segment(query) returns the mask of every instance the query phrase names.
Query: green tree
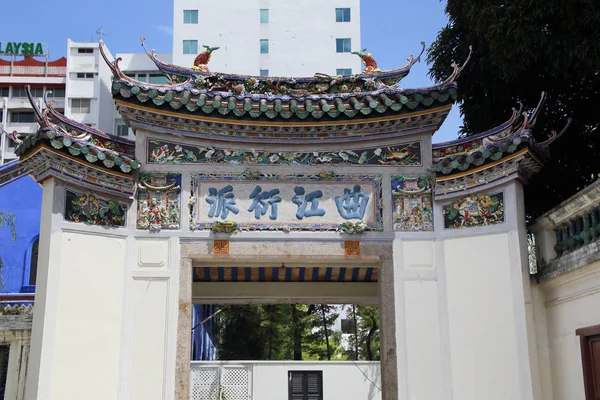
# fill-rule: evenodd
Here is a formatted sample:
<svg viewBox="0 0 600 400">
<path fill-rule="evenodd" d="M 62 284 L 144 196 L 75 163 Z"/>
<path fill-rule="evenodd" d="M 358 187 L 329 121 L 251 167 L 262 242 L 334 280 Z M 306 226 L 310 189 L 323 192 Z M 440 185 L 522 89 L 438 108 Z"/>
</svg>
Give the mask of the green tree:
<svg viewBox="0 0 600 400">
<path fill-rule="evenodd" d="M 9 212 L 4 212 L 0 211 L 0 228 L 1 228 L 6 226 L 11 232 L 11 236 L 14 243 L 16 240 L 15 216 Z M 3 273 L 3 269 L 4 265 L 2 257 L 0 257 L 0 288 L 4 289 Z"/>
<path fill-rule="evenodd" d="M 379 311 L 378 307 L 370 306 L 353 306 L 346 308 L 346 313 L 347 319 L 351 321 L 349 332 L 349 342 L 351 349 L 352 358 L 358 360 L 367 360 L 371 361 L 380 359 L 379 319 Z"/>
<path fill-rule="evenodd" d="M 217 354 L 219 359 L 224 360 L 260 360 L 265 359 L 265 352 L 266 346 L 264 330 L 261 324 L 263 313 L 262 306 L 258 305 L 238 305 L 226 307 L 219 315 L 218 324 L 218 339 Z"/>
<path fill-rule="evenodd" d="M 460 109 L 464 117 L 464 125 L 460 131 L 460 135 L 470 135 L 490 129 L 508 119 L 511 108 L 521 102 L 529 109 L 536 104 L 543 90 L 548 94 L 545 106 L 534 131 L 538 140 L 544 140 L 552 130 L 560 130 L 568 118 L 574 119 L 571 127 L 551 148 L 552 160 L 542 173 L 533 178 L 526 190 L 526 206 L 529 217 L 535 217 L 589 184 L 599 172 L 597 160 L 600 155 L 599 115 L 597 109 L 600 92 L 600 3 L 596 0 L 507 0 L 503 1 L 481 0 L 448 0 L 446 10 L 450 21 L 440 32 L 428 53 L 428 61 L 431 66 L 430 74 L 439 81 L 449 76 L 451 62 L 462 63 L 467 57 L 469 44 L 473 46 L 473 57 L 457 80 Z"/>
<path fill-rule="evenodd" d="M 339 317 L 335 306 L 322 304 L 308 306 L 308 311 L 310 326 L 310 333 L 305 340 L 306 344 L 305 349 L 305 358 L 323 360 L 341 359 L 344 352 L 341 343 L 341 331 L 334 331 L 333 327 L 336 321 Z"/>
<path fill-rule="evenodd" d="M 277 360 L 288 359 L 292 357 L 292 346 L 290 346 L 291 326 L 292 321 L 290 309 L 284 305 L 264 305 L 262 314 L 261 326 L 266 340 L 266 345 L 264 358 L 268 360 Z"/>
</svg>

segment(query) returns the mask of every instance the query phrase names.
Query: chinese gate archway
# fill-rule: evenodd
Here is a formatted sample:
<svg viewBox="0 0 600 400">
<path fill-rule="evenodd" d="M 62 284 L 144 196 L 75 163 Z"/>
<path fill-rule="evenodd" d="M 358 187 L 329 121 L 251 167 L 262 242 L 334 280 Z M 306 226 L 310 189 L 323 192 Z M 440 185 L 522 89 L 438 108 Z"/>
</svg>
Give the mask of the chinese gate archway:
<svg viewBox="0 0 600 400">
<path fill-rule="evenodd" d="M 1 183 L 28 172 L 43 185 L 40 260 L 27 387 L 27 399 L 91 399 L 179 399 L 188 397 L 191 304 L 200 298 L 299 300 L 305 295 L 328 300 L 379 301 L 381 319 L 383 399 L 533 399 L 537 371 L 534 339 L 527 335 L 532 323 L 527 305 L 529 289 L 522 183 L 543 166 L 549 142 L 537 144 L 530 133 L 540 106 L 531 112 L 515 112 L 506 123 L 474 137 L 432 145 L 432 136 L 445 119 L 456 97 L 458 66 L 443 84 L 421 89 L 401 89 L 398 85 L 415 61 L 393 71 L 373 71 L 353 76 L 282 79 L 209 73 L 206 65 L 193 69 L 164 64 L 150 54 L 159 69 L 169 77 L 170 84 L 154 85 L 128 78 L 101 50 L 113 73 L 112 91 L 118 110 L 136 134 L 135 142 L 109 135 L 60 115 L 47 100 L 45 111 L 35 109 L 40 129 L 28 136 L 14 136 L 20 161 L 0 176 Z"/>
</svg>

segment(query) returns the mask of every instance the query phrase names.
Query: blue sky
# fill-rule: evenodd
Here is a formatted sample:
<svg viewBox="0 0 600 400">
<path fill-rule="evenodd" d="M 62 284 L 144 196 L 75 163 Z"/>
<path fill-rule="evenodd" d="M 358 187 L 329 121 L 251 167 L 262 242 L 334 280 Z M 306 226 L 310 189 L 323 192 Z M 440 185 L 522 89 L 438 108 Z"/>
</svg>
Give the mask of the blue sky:
<svg viewBox="0 0 600 400">
<path fill-rule="evenodd" d="M 48 43 L 52 60 L 66 55 L 66 38 L 76 41 L 98 41 L 97 29 L 102 27 L 105 34 L 104 39 L 112 54 L 142 52 L 139 39 L 142 35 L 146 36 L 150 47 L 160 52 L 171 52 L 172 44 L 173 3 L 169 0 L 105 0 L 96 2 L 76 0 L 62 0 L 29 2 L 30 11 L 23 10 L 24 1 L 2 0 L 2 13 L 8 17 L 3 18 L 0 41 L 31 42 Z M 444 13 L 445 1 L 435 0 L 361 0 L 361 13 L 362 47 L 366 47 L 375 57 L 381 69 L 389 69 L 404 65 L 409 54 L 419 52 L 423 40 L 428 47 L 435 39 L 439 31 L 448 21 Z M 401 86 L 406 88 L 430 86 L 432 82 L 428 75 L 428 68 L 424 56 L 422 61 L 414 66 L 409 76 L 402 81 Z M 434 142 L 446 141 L 455 138 L 461 121 L 456 105 L 443 126 L 434 136 Z M 226 23 L 226 15 L 221 15 L 222 20 Z"/>
</svg>

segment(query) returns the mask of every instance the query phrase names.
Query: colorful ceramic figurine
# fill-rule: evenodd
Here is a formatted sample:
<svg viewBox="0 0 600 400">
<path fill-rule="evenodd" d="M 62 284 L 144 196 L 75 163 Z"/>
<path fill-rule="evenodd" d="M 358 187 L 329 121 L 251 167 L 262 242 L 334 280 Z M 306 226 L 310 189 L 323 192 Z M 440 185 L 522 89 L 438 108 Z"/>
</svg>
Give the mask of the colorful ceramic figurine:
<svg viewBox="0 0 600 400">
<path fill-rule="evenodd" d="M 365 66 L 364 73 L 378 72 L 382 71 L 378 68 L 376 60 L 374 58 L 371 53 L 367 53 L 367 49 L 365 48 L 358 51 L 355 51 L 351 53 L 359 56 Z"/>
<path fill-rule="evenodd" d="M 211 58 L 212 52 L 218 50 L 220 47 L 212 47 L 204 45 L 202 46 L 206 49 L 199 54 L 197 56 L 194 61 L 193 69 L 199 70 L 203 72 L 209 72 L 208 65 Z"/>
</svg>

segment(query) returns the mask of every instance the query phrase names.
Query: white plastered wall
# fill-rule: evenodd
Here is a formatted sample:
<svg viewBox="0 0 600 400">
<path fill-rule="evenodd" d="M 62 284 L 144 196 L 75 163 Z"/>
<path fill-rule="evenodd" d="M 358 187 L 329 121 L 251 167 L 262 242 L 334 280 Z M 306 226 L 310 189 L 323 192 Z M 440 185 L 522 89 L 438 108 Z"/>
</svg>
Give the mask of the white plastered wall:
<svg viewBox="0 0 600 400">
<path fill-rule="evenodd" d="M 438 398 L 463 400 L 490 399 L 542 399 L 539 384 L 534 328 L 530 306 L 530 292 L 526 256 L 526 242 L 523 212 L 522 187 L 515 180 L 495 187 L 484 189 L 484 193 L 504 192 L 506 222 L 493 226 L 444 230 L 442 205 L 457 199 L 449 197 L 437 199 L 435 207 L 435 236 L 418 239 L 406 234 L 396 236 L 394 247 L 394 258 L 396 273 L 397 340 L 399 344 L 399 360 L 406 360 L 399 370 L 400 399 Z"/>
<path fill-rule="evenodd" d="M 138 239 L 128 225 L 135 224 L 135 210 L 129 210 L 127 228 L 109 228 L 68 222 L 63 219 L 65 185 L 54 179 L 48 179 L 44 184 L 40 246 L 40 261 L 32 337 L 30 363 L 25 395 L 27 400 L 116 399 L 144 400 L 153 399 L 171 399 L 174 385 L 175 346 L 179 262 L 179 243 L 177 238 L 153 238 L 143 231 Z"/>
<path fill-rule="evenodd" d="M 44 182 L 43 212 L 40 239 L 40 263 L 36 299 L 36 310 L 32 329 L 31 376 L 39 375 L 39 380 L 28 379 L 26 390 L 26 399 L 76 399 L 85 393 L 88 399 L 116 398 L 118 382 L 119 345 L 121 333 L 124 269 L 126 258 L 126 244 L 123 235 L 107 234 L 90 234 L 84 230 L 75 231 L 61 229 L 62 217 L 60 211 L 64 190 L 52 179 Z"/>
<path fill-rule="evenodd" d="M 536 301 L 534 304 L 539 346 L 540 365 L 546 364 L 546 372 L 543 376 L 543 386 L 546 392 L 544 399 L 585 399 L 580 342 L 580 338 L 575 334 L 577 329 L 583 328 L 600 324 L 600 266 L 600 262 L 595 262 L 584 267 L 577 269 L 534 287 Z"/>
</svg>

